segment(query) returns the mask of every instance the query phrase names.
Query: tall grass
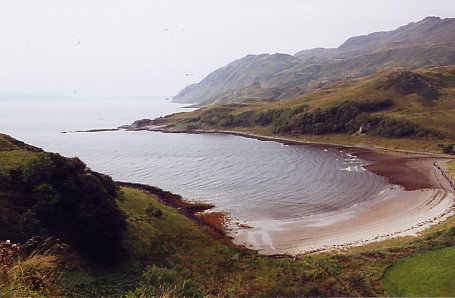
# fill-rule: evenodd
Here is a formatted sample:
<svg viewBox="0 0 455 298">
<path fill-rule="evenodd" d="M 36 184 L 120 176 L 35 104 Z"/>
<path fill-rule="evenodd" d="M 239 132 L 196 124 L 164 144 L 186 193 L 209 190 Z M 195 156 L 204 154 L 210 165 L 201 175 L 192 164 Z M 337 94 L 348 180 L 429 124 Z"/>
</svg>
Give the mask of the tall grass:
<svg viewBox="0 0 455 298">
<path fill-rule="evenodd" d="M 58 278 L 57 269 L 61 262 L 57 252 L 65 247 L 56 240 L 51 238 L 44 239 L 37 237 L 33 237 L 23 245 L 11 244 L 8 240 L 0 243 L 0 291 L 7 296 L 39 295 L 50 296 L 59 296 L 59 288 L 56 282 Z"/>
</svg>

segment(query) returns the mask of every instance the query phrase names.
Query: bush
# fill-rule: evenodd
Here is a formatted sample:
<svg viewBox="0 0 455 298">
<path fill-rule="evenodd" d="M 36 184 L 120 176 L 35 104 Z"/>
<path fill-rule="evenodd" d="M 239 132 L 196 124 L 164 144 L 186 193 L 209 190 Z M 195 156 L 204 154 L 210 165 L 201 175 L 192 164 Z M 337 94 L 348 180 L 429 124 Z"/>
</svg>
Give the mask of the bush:
<svg viewBox="0 0 455 298">
<path fill-rule="evenodd" d="M 453 144 L 449 144 L 449 145 L 443 147 L 443 153 L 449 154 L 453 154 L 455 153 L 454 150 L 454 146 Z"/>
<path fill-rule="evenodd" d="M 355 133 L 363 123 L 369 127 L 368 133 L 374 135 L 388 137 L 397 137 L 414 136 L 419 137 L 436 135 L 434 132 L 424 129 L 418 125 L 406 120 L 387 119 L 380 117 L 372 116 L 369 114 L 389 107 L 393 105 L 392 99 L 386 99 L 379 101 L 356 102 L 346 101 L 339 105 L 324 109 L 317 109 L 311 112 L 296 114 L 284 120 L 283 117 L 285 113 L 281 111 L 281 121 L 276 121 L 273 127 L 275 133 L 288 134 L 310 134 L 319 135 L 327 133 Z M 268 123 L 270 116 L 271 111 L 269 114 L 264 114 L 261 119 L 262 123 Z"/>
<path fill-rule="evenodd" d="M 295 115 L 299 114 L 306 111 L 308 109 L 308 105 L 301 105 L 291 109 L 277 109 L 267 110 L 263 112 L 257 114 L 254 120 L 255 124 L 263 126 L 270 124 L 276 124 L 286 122 L 290 118 Z"/>
<path fill-rule="evenodd" d="M 362 114 L 367 107 L 370 110 L 374 109 L 367 104 L 362 104 L 354 102 L 345 102 L 338 106 L 328 108 L 323 110 L 318 108 L 312 112 L 301 114 L 297 114 L 293 117 L 288 119 L 288 121 L 283 121 L 277 122 L 273 130 L 278 133 L 305 134 L 315 134 L 317 135 L 327 133 L 343 133 L 356 131 L 360 125 L 355 119 Z M 380 104 L 375 104 L 375 106 L 383 106 Z"/>
<path fill-rule="evenodd" d="M 9 185 L 11 182 L 11 178 L 9 174 L 5 172 L 1 171 L 0 172 L 0 189 L 6 189 Z"/>
<path fill-rule="evenodd" d="M 419 137 L 428 136 L 434 135 L 434 133 L 429 130 L 424 129 L 418 125 L 411 122 L 407 120 L 387 119 L 383 119 L 371 130 L 371 134 L 379 136 L 390 137 L 396 137 L 415 136 Z"/>
<path fill-rule="evenodd" d="M 24 236 L 29 237 L 35 235 L 50 235 L 60 237 L 69 243 L 85 258 L 97 263 L 106 264 L 112 264 L 117 262 L 121 259 L 123 234 L 126 228 L 126 217 L 123 212 L 118 209 L 116 202 L 118 188 L 109 176 L 94 172 L 87 168 L 84 163 L 77 158 L 66 158 L 54 153 L 42 153 L 26 165 L 22 171 L 23 188 L 22 193 L 28 204 L 28 210 L 23 214 L 21 223 Z"/>
<path fill-rule="evenodd" d="M 187 124 L 187 129 L 190 130 L 195 130 L 200 128 L 199 125 L 195 124 L 189 124 L 188 126 Z"/>
<path fill-rule="evenodd" d="M 155 207 L 151 204 L 150 204 L 146 210 L 146 213 L 150 216 L 157 217 L 161 217 L 163 214 L 161 210 Z"/>
</svg>

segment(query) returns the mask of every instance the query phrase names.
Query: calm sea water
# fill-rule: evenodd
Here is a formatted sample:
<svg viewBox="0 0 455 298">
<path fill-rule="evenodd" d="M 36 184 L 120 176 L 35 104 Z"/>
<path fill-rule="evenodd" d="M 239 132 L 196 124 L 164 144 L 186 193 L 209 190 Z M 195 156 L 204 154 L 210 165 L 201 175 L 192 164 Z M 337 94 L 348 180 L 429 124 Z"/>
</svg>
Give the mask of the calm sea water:
<svg viewBox="0 0 455 298">
<path fill-rule="evenodd" d="M 108 174 L 117 180 L 150 184 L 183 195 L 186 199 L 216 204 L 216 210 L 228 212 L 233 219 L 244 223 L 260 220 L 286 220 L 338 210 L 378 198 L 387 185 L 384 179 L 363 169 L 364 162 L 335 149 L 323 149 L 313 146 L 287 146 L 274 142 L 266 142 L 235 136 L 216 134 L 169 134 L 142 131 L 134 132 L 121 131 L 92 133 L 60 133 L 66 131 L 116 127 L 143 118 L 151 118 L 175 112 L 188 111 L 181 105 L 161 100 L 90 101 L 4 101 L 0 102 L 0 131 L 38 147 L 68 156 L 78 156 L 94 170 Z"/>
</svg>

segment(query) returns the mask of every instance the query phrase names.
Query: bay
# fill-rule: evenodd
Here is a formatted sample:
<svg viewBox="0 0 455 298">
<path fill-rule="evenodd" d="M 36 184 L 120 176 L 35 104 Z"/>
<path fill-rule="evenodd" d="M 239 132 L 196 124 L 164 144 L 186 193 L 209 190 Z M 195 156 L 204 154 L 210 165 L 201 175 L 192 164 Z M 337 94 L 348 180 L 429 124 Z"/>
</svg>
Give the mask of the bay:
<svg viewBox="0 0 455 298">
<path fill-rule="evenodd" d="M 33 145 L 68 156 L 78 156 L 92 169 L 110 175 L 116 180 L 149 184 L 180 194 L 189 200 L 210 203 L 216 206 L 215 211 L 227 212 L 234 222 L 245 224 L 257 221 L 283 221 L 346 209 L 361 203 L 379 199 L 387 186 L 386 180 L 363 169 L 365 162 L 336 149 L 324 149 L 313 145 L 287 146 L 273 141 L 263 141 L 223 134 L 173 134 L 143 131 L 122 131 L 87 133 L 61 133 L 69 131 L 103 128 L 112 128 L 144 118 L 153 118 L 176 112 L 189 111 L 181 105 L 158 99 L 92 100 L 32 100 L 0 101 L 0 131 Z"/>
</svg>

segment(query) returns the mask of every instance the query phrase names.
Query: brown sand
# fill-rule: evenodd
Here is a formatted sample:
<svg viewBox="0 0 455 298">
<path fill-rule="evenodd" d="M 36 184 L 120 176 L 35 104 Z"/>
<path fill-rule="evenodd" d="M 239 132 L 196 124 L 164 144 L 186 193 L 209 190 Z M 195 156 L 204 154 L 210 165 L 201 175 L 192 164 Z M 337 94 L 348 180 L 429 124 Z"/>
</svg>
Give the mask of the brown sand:
<svg viewBox="0 0 455 298">
<path fill-rule="evenodd" d="M 391 184 L 395 184 L 403 186 L 407 190 L 415 190 L 429 188 L 439 188 L 451 191 L 454 190 L 450 183 L 450 179 L 444 175 L 443 171 L 438 164 L 442 161 L 441 157 L 434 157 L 426 155 L 422 155 L 413 153 L 389 152 L 371 151 L 373 150 L 351 147 L 343 150 L 361 159 L 374 163 L 365 167 L 365 168 L 378 175 L 386 177 Z"/>
</svg>

